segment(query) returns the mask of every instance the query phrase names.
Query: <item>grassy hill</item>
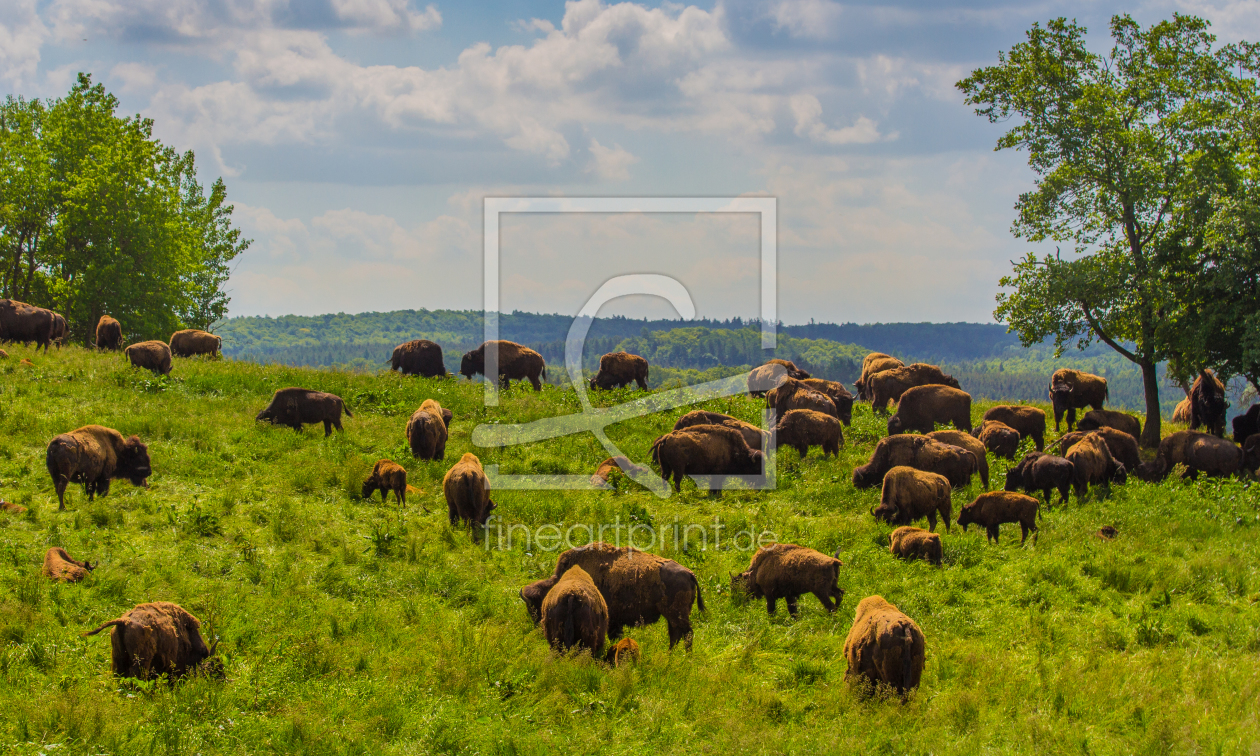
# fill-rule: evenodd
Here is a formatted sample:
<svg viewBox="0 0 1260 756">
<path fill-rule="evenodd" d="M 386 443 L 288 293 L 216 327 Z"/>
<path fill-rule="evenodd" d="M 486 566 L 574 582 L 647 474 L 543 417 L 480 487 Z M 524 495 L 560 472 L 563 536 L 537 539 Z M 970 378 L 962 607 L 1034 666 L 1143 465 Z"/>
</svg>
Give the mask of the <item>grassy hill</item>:
<svg viewBox="0 0 1260 756">
<path fill-rule="evenodd" d="M 994 546 L 976 529 L 943 531 L 945 566 L 898 562 L 887 553 L 888 528 L 869 517 L 880 491 L 853 489 L 849 476 L 883 434 L 883 420 L 858 404 L 839 460 L 780 452 L 777 491 L 731 491 L 712 501 L 686 483 L 682 495 L 663 500 L 643 490 L 494 492 L 502 522 L 526 527 L 625 524 L 723 526 L 840 553 L 845 600 L 834 616 L 805 596 L 796 621 L 730 595 L 729 575 L 747 567 L 749 551 L 692 540 L 653 549 L 696 572 L 709 610 L 694 613 L 695 649 L 669 651 L 663 622 L 627 632 L 644 650 L 639 664 L 612 669 L 587 657 L 558 658 L 528 619 L 517 590 L 551 571 L 557 554 L 516 541 L 510 550 L 448 526 L 439 484 L 446 469 L 466 450 L 510 472 L 589 474 L 606 453 L 587 435 L 499 451 L 470 446 L 476 424 L 521 422 L 578 410 L 573 392 L 508 390 L 499 408 L 483 408 L 480 384 L 239 362 L 177 359 L 170 380 L 131 369 L 120 358 L 69 347 L 45 355 L 6 346 L 11 358 L 0 362 L 0 498 L 29 507 L 25 515 L 0 514 L 0 752 L 28 754 L 237 753 L 1032 753 L 1251 753 L 1260 747 L 1260 668 L 1260 488 L 1237 480 L 1124 484 L 1044 511 L 1039 537 L 1022 548 L 1011 525 Z M 168 685 L 124 683 L 109 673 L 109 640 L 79 633 L 151 599 L 176 601 L 201 618 L 206 636 L 219 636 L 228 678 Z M 862 698 L 845 685 L 842 647 L 860 598 L 882 594 L 917 621 L 928 639 L 923 685 L 907 703 Z M 88 423 L 109 425 L 148 442 L 155 472 L 146 491 L 117 480 L 109 496 L 89 504 L 76 486 L 61 514 L 43 461 L 46 443 L 57 434 Z M 355 413 L 333 437 L 256 424 L 252 419 L 277 387 L 300 385 L 339 393 Z M 405 451 L 406 417 L 428 396 L 456 413 L 445 462 L 416 462 Z M 359 498 L 359 485 L 376 458 L 397 459 L 420 490 L 406 510 Z M 686 407 L 614 425 L 608 432 L 630 457 L 645 463 L 649 446 Z M 102 564 L 82 585 L 50 585 L 38 574 L 43 552 L 52 544 Z M 761 403 L 735 396 L 706 406 L 753 421 Z M 981 491 L 978 482 L 954 494 L 955 512 Z M 1114 543 L 1093 536 L 1105 523 L 1120 529 Z M 624 390 L 597 399 L 610 406 L 638 395 Z M 993 479 L 1000 486 L 1007 462 L 991 458 Z"/>
</svg>

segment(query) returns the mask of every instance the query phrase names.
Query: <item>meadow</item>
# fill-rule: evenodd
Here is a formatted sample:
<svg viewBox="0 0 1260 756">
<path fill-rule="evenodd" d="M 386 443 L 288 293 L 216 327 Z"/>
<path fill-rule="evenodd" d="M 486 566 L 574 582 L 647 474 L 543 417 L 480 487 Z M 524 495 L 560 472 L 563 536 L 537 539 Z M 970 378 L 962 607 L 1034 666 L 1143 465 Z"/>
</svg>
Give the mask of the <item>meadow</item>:
<svg viewBox="0 0 1260 756">
<path fill-rule="evenodd" d="M 981 529 L 943 531 L 944 566 L 897 561 L 887 551 L 889 527 L 871 518 L 879 489 L 854 490 L 849 477 L 884 433 L 884 419 L 858 403 L 839 460 L 779 451 L 776 491 L 730 490 L 715 500 L 685 483 L 682 494 L 664 500 L 630 483 L 614 491 L 493 491 L 503 523 L 527 526 L 626 523 L 711 525 L 717 517 L 729 533 L 747 529 L 840 555 L 843 604 L 833 616 L 807 595 L 796 620 L 730 594 L 730 574 L 746 568 L 751 552 L 689 540 L 655 549 L 697 573 L 708 611 L 693 613 L 694 649 L 669 651 L 664 623 L 628 630 L 644 651 L 639 663 L 612 668 L 585 655 L 556 656 L 530 621 L 516 592 L 551 571 L 557 554 L 516 540 L 511 549 L 448 525 L 440 478 L 465 450 L 509 473 L 589 474 L 607 454 L 589 434 L 504 450 L 474 449 L 469 438 L 476 424 L 521 422 L 579 410 L 574 392 L 548 385 L 541 393 L 513 386 L 497 408 L 484 408 L 480 383 L 177 358 L 170 379 L 129 368 L 121 357 L 68 346 L 45 354 L 6 344 L 10 357 L 0 361 L 0 498 L 29 508 L 24 514 L 0 513 L 0 754 L 523 753 L 1257 754 L 1260 746 L 1260 487 L 1238 479 L 1126 483 L 1043 511 L 1039 535 L 1021 548 L 1016 526 L 1003 526 L 1001 544 L 988 544 Z M 227 678 L 135 683 L 111 676 L 108 639 L 79 635 L 142 601 L 177 601 L 201 619 L 207 640 L 218 636 Z M 843 643 L 858 600 L 873 593 L 885 596 L 920 624 L 928 641 L 923 685 L 906 701 L 862 697 L 844 683 Z M 146 440 L 155 471 L 147 491 L 116 480 L 110 494 L 91 503 L 73 486 L 61 513 L 43 461 L 54 435 L 93 422 Z M 275 390 L 292 384 L 337 393 L 355 413 L 329 439 L 314 425 L 299 433 L 253 421 Z M 411 411 L 430 396 L 455 413 L 445 462 L 412 461 L 402 431 Z M 406 509 L 359 497 L 361 481 L 380 457 L 403 463 L 417 489 Z M 608 433 L 632 459 L 646 464 L 649 445 L 689 407 L 614 425 Z M 49 545 L 101 564 L 78 585 L 50 584 L 38 570 Z M 702 405 L 756 422 L 763 402 L 735 396 Z M 954 494 L 954 513 L 983 490 L 977 480 Z M 604 406 L 628 401 L 638 394 L 627 389 L 600 396 Z M 1007 462 L 991 457 L 992 487 L 1001 487 Z M 1114 542 L 1094 535 L 1105 524 L 1120 530 Z"/>
</svg>

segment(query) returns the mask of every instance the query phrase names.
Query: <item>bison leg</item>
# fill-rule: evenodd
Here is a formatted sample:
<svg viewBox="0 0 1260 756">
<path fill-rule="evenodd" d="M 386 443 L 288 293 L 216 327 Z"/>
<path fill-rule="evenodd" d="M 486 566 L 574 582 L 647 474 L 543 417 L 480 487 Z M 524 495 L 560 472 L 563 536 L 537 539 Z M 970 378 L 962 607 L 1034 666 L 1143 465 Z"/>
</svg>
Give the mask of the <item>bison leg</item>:
<svg viewBox="0 0 1260 756">
<path fill-rule="evenodd" d="M 328 420 L 324 420 L 323 422 L 325 429 L 325 436 L 326 438 L 331 435 L 332 429 L 332 422 Z"/>
<path fill-rule="evenodd" d="M 834 613 L 836 610 L 836 604 L 832 602 L 830 596 L 824 593 L 814 592 L 814 595 L 818 598 L 824 609 L 830 613 Z"/>
<path fill-rule="evenodd" d="M 1066 505 L 1068 501 L 1069 491 L 1070 486 L 1066 483 L 1059 486 L 1058 490 L 1061 496 L 1060 505 Z M 1048 489 L 1046 493 L 1047 503 L 1048 505 L 1050 496 Z"/>
<path fill-rule="evenodd" d="M 989 525 L 987 529 L 986 533 L 989 540 L 996 544 L 999 538 L 999 525 Z"/>
<path fill-rule="evenodd" d="M 641 390 L 648 390 L 648 386 L 647 383 L 646 378 L 641 377 L 636 379 L 638 386 Z"/>
<path fill-rule="evenodd" d="M 773 615 L 776 610 L 777 598 L 772 595 L 766 595 L 766 601 L 768 614 Z"/>
<path fill-rule="evenodd" d="M 790 595 L 786 597 L 786 603 L 789 614 L 792 618 L 796 618 L 799 613 L 798 601 L 799 595 Z"/>
<path fill-rule="evenodd" d="M 1033 437 L 1036 449 L 1039 452 L 1044 450 L 1044 439 L 1043 435 L 1039 433 L 1039 434 Z M 1015 455 L 1013 453 L 1010 458 L 1013 460 Z"/>
<path fill-rule="evenodd" d="M 805 459 L 808 453 L 809 448 L 807 444 L 800 444 L 795 447 L 802 461 Z"/>
<path fill-rule="evenodd" d="M 1056 404 L 1053 409 L 1055 420 L 1055 431 L 1057 434 L 1060 430 L 1060 423 L 1064 413 L 1064 409 Z"/>
<path fill-rule="evenodd" d="M 931 511 L 927 514 L 927 518 L 929 523 L 929 531 L 933 533 L 936 526 L 936 511 Z"/>
<path fill-rule="evenodd" d="M 59 501 L 59 511 L 65 511 L 64 494 L 66 489 L 70 481 L 64 476 L 58 476 L 55 481 L 55 486 Z"/>
<path fill-rule="evenodd" d="M 382 503 L 383 505 L 387 503 L 389 491 L 386 487 L 380 487 L 379 491 L 382 497 Z"/>
<path fill-rule="evenodd" d="M 1073 431 L 1076 421 L 1076 409 L 1069 406 L 1066 411 L 1067 419 L 1067 428 L 1068 432 Z M 1057 429 L 1057 422 L 1056 424 L 1056 431 Z"/>
<path fill-rule="evenodd" d="M 406 502 L 405 497 L 406 495 L 405 488 L 401 488 L 394 491 L 397 502 L 400 507 L 405 507 Z"/>
</svg>

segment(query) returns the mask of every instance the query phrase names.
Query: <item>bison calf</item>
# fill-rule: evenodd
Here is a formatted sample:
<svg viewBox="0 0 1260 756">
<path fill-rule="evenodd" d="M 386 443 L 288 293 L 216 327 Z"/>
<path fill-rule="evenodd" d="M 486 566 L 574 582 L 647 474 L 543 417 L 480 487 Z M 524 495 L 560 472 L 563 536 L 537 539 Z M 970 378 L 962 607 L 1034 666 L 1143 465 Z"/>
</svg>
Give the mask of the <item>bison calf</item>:
<svg viewBox="0 0 1260 756">
<path fill-rule="evenodd" d="M 593 656 L 603 647 L 608 629 L 608 609 L 604 599 L 591 578 L 580 566 L 572 566 L 547 593 L 542 606 L 542 626 L 545 637 L 553 649 L 564 652 L 576 646 L 587 649 Z"/>
<path fill-rule="evenodd" d="M 906 466 L 892 467 L 884 477 L 880 504 L 870 512 L 875 518 L 893 524 L 906 525 L 926 516 L 929 523 L 929 529 L 934 531 L 938 511 L 948 531 L 950 524 L 951 502 L 951 486 L 945 477 L 935 473 L 922 471 Z"/>
<path fill-rule="evenodd" d="M 267 407 L 258 413 L 255 421 L 267 421 L 275 425 L 286 425 L 300 432 L 304 424 L 323 423 L 326 437 L 330 435 L 334 427 L 339 431 L 343 430 L 341 422 L 341 414 L 343 410 L 348 417 L 354 416 L 340 397 L 333 394 L 294 387 L 276 390 Z"/>
<path fill-rule="evenodd" d="M 462 522 L 474 523 L 484 526 L 491 512 L 497 505 L 489 498 L 489 483 L 478 457 L 471 453 L 465 453 L 459 461 L 447 471 L 443 481 L 443 490 L 448 506 L 448 516 L 451 526 L 457 526 Z"/>
<path fill-rule="evenodd" d="M 614 475 L 642 474 L 651 473 L 648 469 L 633 463 L 624 456 L 619 456 L 606 458 L 597 468 L 591 479 L 591 485 L 604 489 L 610 489 L 614 487 L 612 480 Z"/>
<path fill-rule="evenodd" d="M 740 574 L 732 577 L 732 590 L 741 590 L 754 598 L 764 598 L 770 615 L 775 612 L 778 599 L 784 598 L 791 617 L 797 617 L 799 595 L 813 593 L 828 612 L 835 612 L 845 592 L 838 587 L 840 560 L 811 549 L 793 544 L 775 544 L 759 549 L 753 556 L 748 569 Z"/>
<path fill-rule="evenodd" d="M 388 492 L 393 492 L 400 506 L 406 506 L 407 480 L 407 474 L 406 469 L 391 460 L 383 459 L 377 461 L 370 476 L 363 482 L 361 495 L 365 499 L 369 499 L 376 491 L 380 491 L 383 504 L 387 501 Z"/>
<path fill-rule="evenodd" d="M 81 483 L 90 502 L 98 494 L 105 497 L 108 493 L 111 479 L 128 479 L 133 485 L 147 488 L 147 479 L 151 474 L 151 467 L 147 446 L 134 436 L 125 439 L 118 431 L 101 426 L 89 425 L 56 437 L 50 442 L 46 452 L 46 467 L 53 480 L 59 501 L 59 510 L 65 510 L 64 493 L 70 483 Z"/>
<path fill-rule="evenodd" d="M 81 562 L 72 558 L 62 547 L 52 547 L 47 550 L 43 563 L 42 572 L 44 576 L 54 580 L 68 582 L 77 582 L 86 577 L 95 566 L 86 561 Z"/>
<path fill-rule="evenodd" d="M 605 661 L 615 667 L 620 666 L 623 661 L 628 661 L 637 662 L 640 657 L 640 647 L 633 639 L 627 638 L 623 638 L 609 647 L 605 656 Z"/>
<path fill-rule="evenodd" d="M 838 457 L 839 448 L 843 445 L 843 438 L 840 422 L 837 418 L 814 410 L 794 409 L 785 413 L 778 422 L 775 429 L 777 445 L 790 447 L 796 449 L 802 459 L 806 457 L 810 446 L 820 446 L 824 456 Z"/>
<path fill-rule="evenodd" d="M 968 525 L 973 523 L 985 527 L 988 540 L 997 543 L 999 534 L 999 524 L 1019 522 L 1022 530 L 1021 545 L 1025 543 L 1028 533 L 1038 531 L 1036 521 L 1039 514 L 1039 502 L 1036 498 L 1023 494 L 1002 491 L 984 493 L 963 508 L 956 522 L 966 531 Z"/>
<path fill-rule="evenodd" d="M 986 420 L 974 432 L 975 436 L 979 439 L 986 449 L 998 457 L 1013 460 L 1017 452 L 1021 437 L 1020 433 L 1004 423 L 994 420 Z"/>
<path fill-rule="evenodd" d="M 218 641 L 207 650 L 199 631 L 200 623 L 195 617 L 178 605 L 170 602 L 153 602 L 139 605 L 119 618 L 107 622 L 82 635 L 91 636 L 111 627 L 113 673 L 122 677 L 146 678 L 165 674 L 174 679 L 194 670 L 213 654 Z"/>
<path fill-rule="evenodd" d="M 925 639 L 922 631 L 915 622 L 882 597 L 877 595 L 864 598 L 857 606 L 854 622 L 846 638 L 844 652 L 848 664 L 845 679 L 851 681 L 861 681 L 872 687 L 886 686 L 896 691 L 904 699 L 908 692 L 919 685 L 925 661 Z"/>
<path fill-rule="evenodd" d="M 942 561 L 942 547 L 941 540 L 939 535 L 917 527 L 904 526 L 896 529 L 890 534 L 890 544 L 889 551 L 892 555 L 907 560 L 922 559 L 939 566 Z"/>
</svg>

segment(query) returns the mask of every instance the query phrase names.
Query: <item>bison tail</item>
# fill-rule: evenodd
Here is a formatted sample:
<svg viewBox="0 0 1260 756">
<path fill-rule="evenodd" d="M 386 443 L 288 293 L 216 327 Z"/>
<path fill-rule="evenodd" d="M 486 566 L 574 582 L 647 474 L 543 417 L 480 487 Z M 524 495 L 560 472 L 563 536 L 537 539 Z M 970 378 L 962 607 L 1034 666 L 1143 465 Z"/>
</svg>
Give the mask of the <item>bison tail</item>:
<svg viewBox="0 0 1260 756">
<path fill-rule="evenodd" d="M 705 606 L 699 582 L 693 573 L 692 580 L 696 591 L 697 605 L 701 612 L 706 612 L 707 610 Z"/>
<path fill-rule="evenodd" d="M 354 418 L 354 416 L 347 404 L 342 399 L 342 408 L 348 417 Z"/>
<path fill-rule="evenodd" d="M 564 625 L 562 633 L 562 641 L 566 649 L 571 648 L 575 645 L 576 635 L 573 615 L 575 610 L 573 596 L 570 595 L 565 597 L 564 603 L 565 617 Z"/>
<path fill-rule="evenodd" d="M 93 636 L 99 633 L 104 629 L 123 624 L 125 620 L 121 618 L 112 620 L 106 622 L 93 630 L 82 633 L 81 635 L 85 637 L 89 636 Z"/>
</svg>

